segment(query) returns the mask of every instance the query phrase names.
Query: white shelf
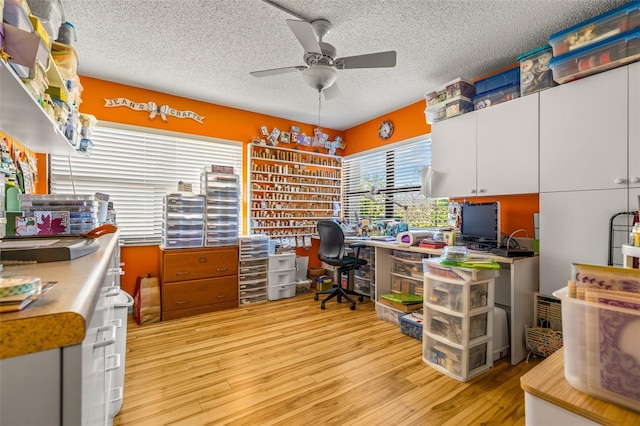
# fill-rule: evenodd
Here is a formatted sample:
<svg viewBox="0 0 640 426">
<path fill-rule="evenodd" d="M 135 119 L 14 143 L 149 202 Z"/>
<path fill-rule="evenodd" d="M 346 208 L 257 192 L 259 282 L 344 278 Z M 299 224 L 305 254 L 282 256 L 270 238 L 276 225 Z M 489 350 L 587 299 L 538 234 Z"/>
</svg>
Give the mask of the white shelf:
<svg viewBox="0 0 640 426">
<path fill-rule="evenodd" d="M 17 75 L 12 71 L 6 62 L 0 59 L 0 130 L 8 135 L 33 152 L 49 154 L 78 155 L 78 153 L 58 128 L 56 124 L 46 113 L 33 97 L 28 92 Z"/>
<path fill-rule="evenodd" d="M 625 244 L 623 244 L 622 247 L 623 262 L 623 266 L 631 268 L 633 265 L 633 258 L 640 258 L 640 247 L 633 246 Z"/>
</svg>

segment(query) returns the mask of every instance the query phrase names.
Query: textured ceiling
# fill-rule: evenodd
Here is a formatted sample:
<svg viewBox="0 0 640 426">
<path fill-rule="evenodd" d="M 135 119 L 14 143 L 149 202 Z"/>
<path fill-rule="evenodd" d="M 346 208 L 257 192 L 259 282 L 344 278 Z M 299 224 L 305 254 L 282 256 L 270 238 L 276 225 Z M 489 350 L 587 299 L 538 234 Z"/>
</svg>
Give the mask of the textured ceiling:
<svg viewBox="0 0 640 426">
<path fill-rule="evenodd" d="M 304 83 L 300 72 L 260 78 L 252 77 L 249 72 L 263 69 L 303 65 L 303 49 L 284 21 L 292 15 L 260 0 L 63 0 L 66 19 L 76 26 L 80 74 L 171 94 L 313 124 L 343 130 L 421 100 L 428 90 L 459 77 L 472 79 L 514 63 L 519 55 L 547 43 L 549 35 L 627 2 L 623 0 L 344 0 L 272 0 L 277 4 L 309 20 L 323 18 L 332 21 L 333 29 L 323 40 L 336 46 L 340 57 L 390 50 L 398 51 L 396 68 L 338 70 L 339 98 L 322 102 L 320 117 L 318 93 Z"/>
</svg>

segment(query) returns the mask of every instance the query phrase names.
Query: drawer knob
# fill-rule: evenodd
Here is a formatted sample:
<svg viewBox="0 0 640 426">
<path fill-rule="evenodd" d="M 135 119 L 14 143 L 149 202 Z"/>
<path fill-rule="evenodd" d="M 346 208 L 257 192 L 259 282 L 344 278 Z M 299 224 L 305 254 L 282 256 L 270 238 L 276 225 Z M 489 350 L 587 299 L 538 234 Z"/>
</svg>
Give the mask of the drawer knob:
<svg viewBox="0 0 640 426">
<path fill-rule="evenodd" d="M 208 262 L 208 258 L 204 257 L 200 257 L 198 260 L 199 263 L 206 263 Z"/>
<path fill-rule="evenodd" d="M 185 275 L 189 274 L 189 271 L 185 271 L 179 272 L 179 271 L 174 274 L 179 275 Z"/>
</svg>

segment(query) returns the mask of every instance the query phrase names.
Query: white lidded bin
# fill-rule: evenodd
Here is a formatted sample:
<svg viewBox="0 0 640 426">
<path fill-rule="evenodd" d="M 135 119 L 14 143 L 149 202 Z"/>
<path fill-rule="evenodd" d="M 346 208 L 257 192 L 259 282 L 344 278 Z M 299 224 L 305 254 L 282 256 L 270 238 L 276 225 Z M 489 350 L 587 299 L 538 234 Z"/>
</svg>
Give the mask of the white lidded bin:
<svg viewBox="0 0 640 426">
<path fill-rule="evenodd" d="M 129 309 L 133 304 L 133 297 L 121 289 L 119 294 L 116 298 L 114 305 L 114 317 L 117 327 L 115 347 L 115 354 L 119 359 L 119 365 L 113 373 L 113 378 L 110 396 L 109 413 L 112 418 L 120 411 L 123 401 L 123 396 L 125 365 L 127 330 L 127 322 Z"/>
</svg>

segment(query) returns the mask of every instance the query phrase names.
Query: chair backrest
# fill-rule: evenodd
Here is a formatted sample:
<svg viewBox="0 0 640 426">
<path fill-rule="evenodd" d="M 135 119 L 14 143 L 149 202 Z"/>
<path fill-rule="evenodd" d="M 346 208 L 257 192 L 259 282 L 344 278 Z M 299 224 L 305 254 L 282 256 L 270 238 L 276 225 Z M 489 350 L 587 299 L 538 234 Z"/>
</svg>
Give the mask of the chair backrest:
<svg viewBox="0 0 640 426">
<path fill-rule="evenodd" d="M 320 245 L 318 253 L 318 258 L 323 261 L 331 265 L 341 265 L 345 249 L 344 234 L 342 229 L 337 222 L 326 220 L 318 220 L 317 225 L 318 232 L 320 239 Z"/>
</svg>

